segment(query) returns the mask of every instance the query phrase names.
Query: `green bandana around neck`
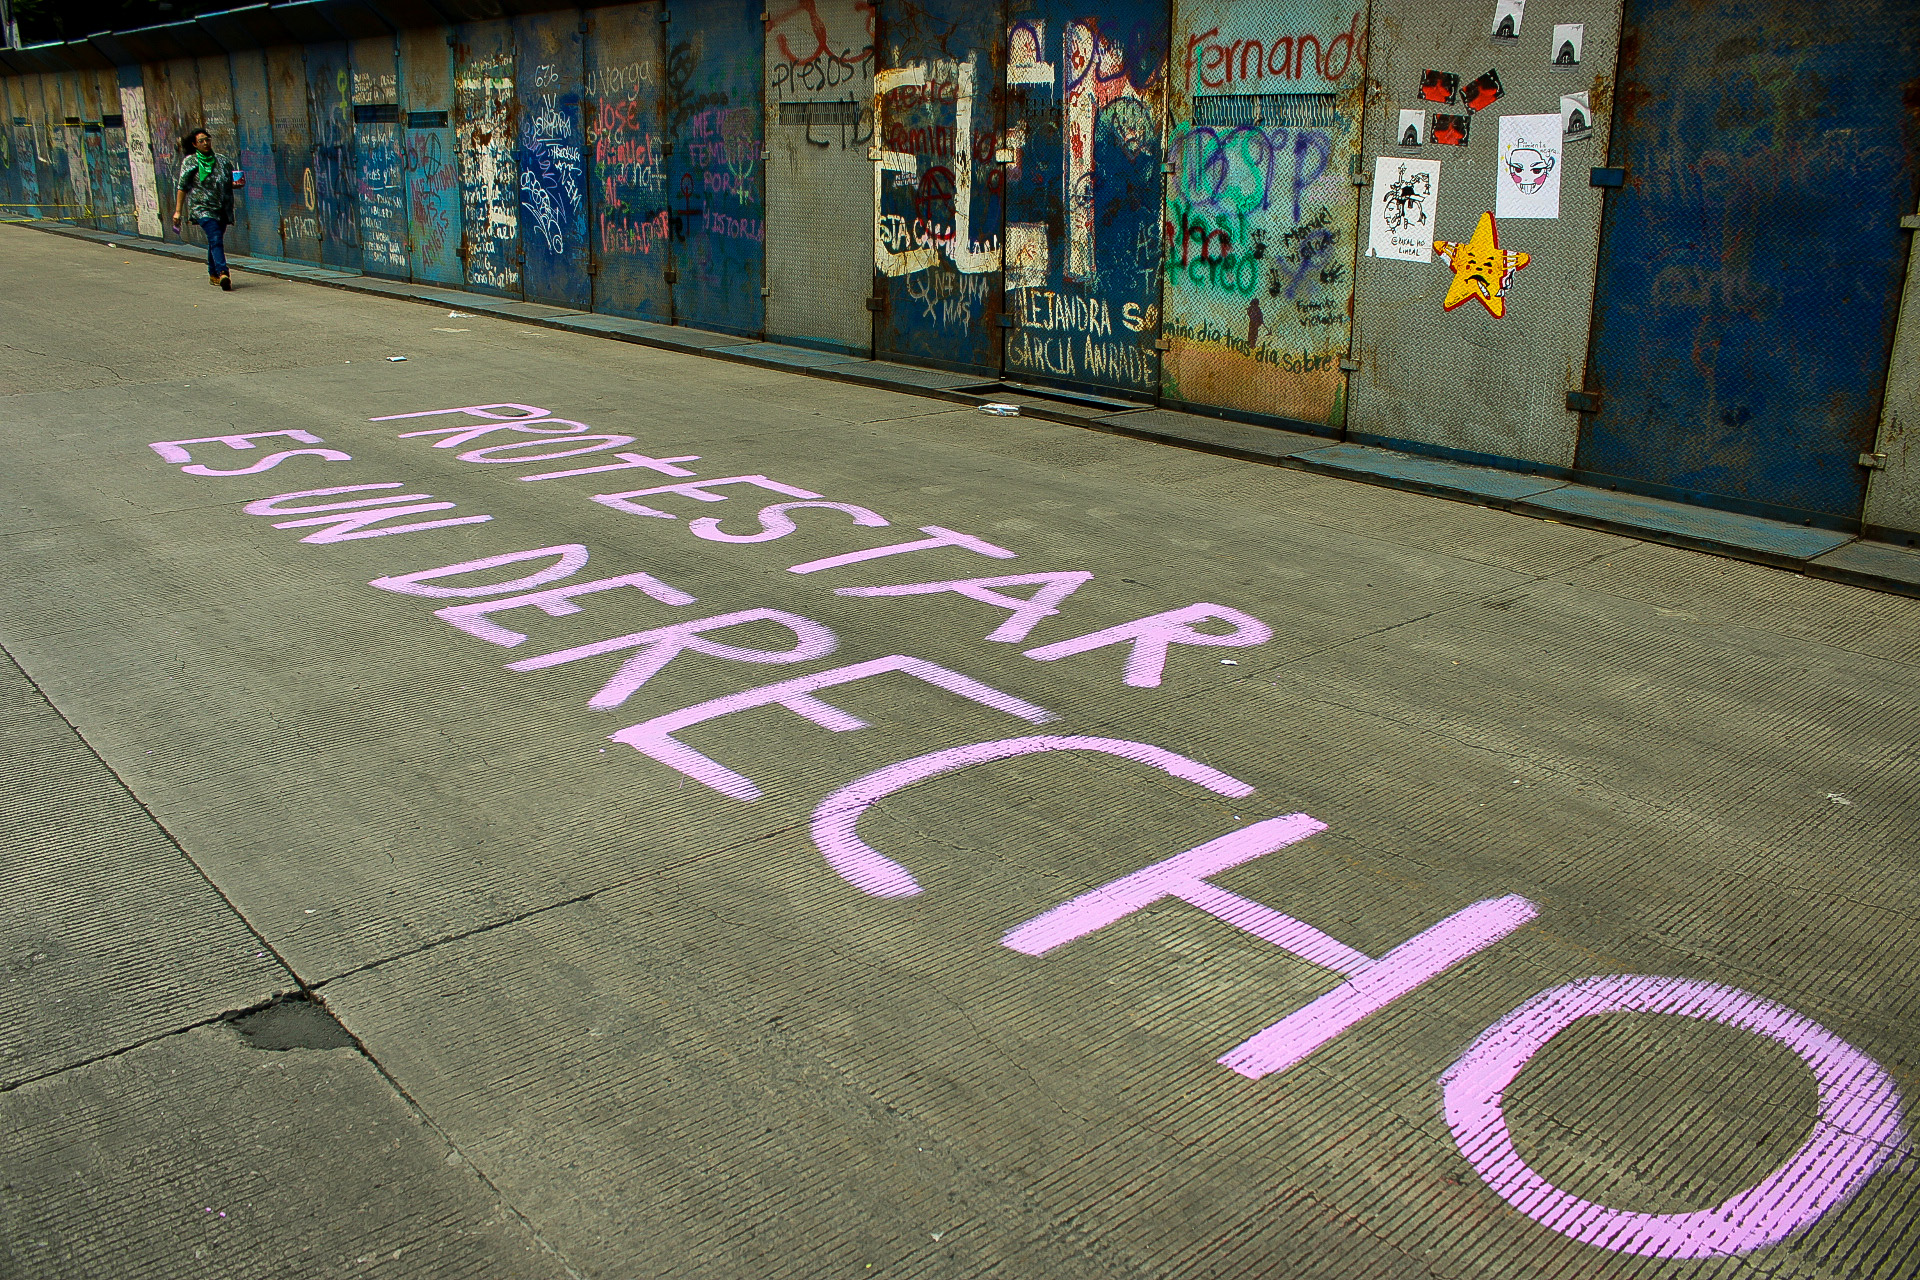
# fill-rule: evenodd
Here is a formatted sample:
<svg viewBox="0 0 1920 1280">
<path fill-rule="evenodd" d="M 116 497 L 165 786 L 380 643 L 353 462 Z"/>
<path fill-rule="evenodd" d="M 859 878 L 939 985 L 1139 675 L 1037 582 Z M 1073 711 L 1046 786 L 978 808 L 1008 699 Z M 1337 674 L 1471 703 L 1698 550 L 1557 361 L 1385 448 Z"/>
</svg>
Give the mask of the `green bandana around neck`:
<svg viewBox="0 0 1920 1280">
<path fill-rule="evenodd" d="M 204 184 L 210 180 L 213 170 L 213 157 L 209 154 L 200 153 L 196 151 L 193 156 L 198 165 L 197 181 Z"/>
</svg>

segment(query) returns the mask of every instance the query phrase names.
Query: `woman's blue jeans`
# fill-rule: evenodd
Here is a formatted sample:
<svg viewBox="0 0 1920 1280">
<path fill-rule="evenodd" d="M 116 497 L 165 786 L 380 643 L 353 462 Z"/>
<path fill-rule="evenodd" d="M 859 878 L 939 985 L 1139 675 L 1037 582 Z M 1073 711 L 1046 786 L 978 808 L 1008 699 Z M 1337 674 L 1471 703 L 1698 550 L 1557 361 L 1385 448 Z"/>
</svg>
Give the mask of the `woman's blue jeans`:
<svg viewBox="0 0 1920 1280">
<path fill-rule="evenodd" d="M 228 266 L 224 251 L 224 226 L 218 218 L 203 218 L 198 221 L 205 235 L 207 246 L 207 263 L 210 276 L 217 277 L 228 274 Z"/>
</svg>

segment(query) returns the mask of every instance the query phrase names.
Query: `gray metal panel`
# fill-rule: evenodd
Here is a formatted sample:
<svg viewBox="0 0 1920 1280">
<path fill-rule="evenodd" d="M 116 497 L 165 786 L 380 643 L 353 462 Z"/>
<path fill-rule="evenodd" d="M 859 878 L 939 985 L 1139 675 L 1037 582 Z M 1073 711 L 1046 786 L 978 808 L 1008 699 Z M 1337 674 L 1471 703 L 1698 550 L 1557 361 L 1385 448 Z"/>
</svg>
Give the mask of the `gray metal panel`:
<svg viewBox="0 0 1920 1280">
<path fill-rule="evenodd" d="M 770 337 L 794 339 L 867 354 L 872 348 L 872 314 L 865 305 L 873 286 L 873 217 L 866 191 L 872 179 L 867 150 L 873 133 L 874 7 L 859 0 L 804 0 L 776 11 L 766 26 L 766 126 L 767 330 Z"/>
<path fill-rule="evenodd" d="M 1453 275 L 1442 257 L 1423 263 L 1368 257 L 1368 212 L 1387 192 L 1364 186 L 1355 300 L 1354 349 L 1360 368 L 1350 377 L 1348 429 L 1351 435 L 1436 446 L 1461 453 L 1572 467 L 1579 426 L 1578 415 L 1566 408 L 1566 392 L 1582 387 L 1591 321 L 1602 196 L 1589 182 L 1589 169 L 1606 164 L 1610 103 L 1620 21 L 1620 3 L 1531 0 L 1515 41 L 1491 39 L 1491 7 L 1439 8 L 1412 0 L 1375 0 L 1369 68 L 1373 83 L 1364 129 L 1364 173 L 1371 176 L 1378 155 L 1440 161 L 1432 234 L 1444 241 L 1468 242 L 1482 214 L 1495 209 L 1500 170 L 1498 116 L 1557 113 L 1562 95 L 1591 94 L 1592 136 L 1563 144 L 1558 219 L 1495 219 L 1502 249 L 1530 255 L 1507 289 L 1504 317 L 1496 318 L 1476 301 L 1442 310 Z M 1497 71 L 1504 95 L 1478 112 L 1421 99 L 1422 72 L 1429 69 L 1457 74 L 1464 86 L 1490 69 Z M 1469 117 L 1466 145 L 1397 146 L 1401 109 Z M 1584 48 L 1577 69 L 1551 66 L 1554 26 L 1584 24 Z"/>
<path fill-rule="evenodd" d="M 1870 532 L 1920 534 L 1920 212 L 1910 219 L 1915 225 L 1909 244 L 1909 259 L 1874 452 L 1880 456 L 1881 467 L 1870 472 L 1863 522 Z M 1920 539 L 1900 539 L 1920 544 Z"/>
</svg>

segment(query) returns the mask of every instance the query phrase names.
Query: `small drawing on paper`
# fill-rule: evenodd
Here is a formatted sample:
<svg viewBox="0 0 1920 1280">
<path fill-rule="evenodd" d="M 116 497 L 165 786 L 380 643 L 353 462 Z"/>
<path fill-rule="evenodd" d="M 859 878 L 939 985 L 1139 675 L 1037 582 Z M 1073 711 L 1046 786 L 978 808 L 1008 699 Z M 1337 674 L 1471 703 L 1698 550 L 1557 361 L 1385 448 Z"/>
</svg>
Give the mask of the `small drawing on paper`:
<svg viewBox="0 0 1920 1280">
<path fill-rule="evenodd" d="M 1430 136 L 1431 141 L 1437 144 L 1455 146 L 1463 146 L 1467 143 L 1471 119 L 1468 115 L 1444 115 L 1436 114 L 1433 118 L 1432 128 Z"/>
<path fill-rule="evenodd" d="M 1559 214 L 1561 134 L 1562 116 L 1558 113 L 1499 117 L 1500 170 L 1496 212 L 1499 218 L 1557 218 Z"/>
<path fill-rule="evenodd" d="M 1455 103 L 1459 82 L 1459 76 L 1453 73 L 1430 69 L 1423 71 L 1421 96 L 1424 100 L 1445 105 Z"/>
<path fill-rule="evenodd" d="M 1398 113 L 1397 145 L 1401 147 L 1416 147 L 1421 146 L 1427 135 L 1426 116 L 1426 111 L 1421 109 L 1402 109 Z"/>
<path fill-rule="evenodd" d="M 1416 262 L 1431 262 L 1433 254 L 1433 219 L 1440 161 L 1383 156 L 1376 158 L 1374 190 L 1378 192 L 1370 220 L 1368 256 Z"/>
<path fill-rule="evenodd" d="M 1497 0 L 1491 32 L 1492 38 L 1502 40 L 1517 40 L 1522 22 L 1525 0 Z"/>
<path fill-rule="evenodd" d="M 1551 64 L 1560 67 L 1574 67 L 1581 63 L 1584 39 L 1584 24 L 1559 24 L 1554 27 L 1551 45 Z"/>
<path fill-rule="evenodd" d="M 1589 90 L 1560 97 L 1563 142 L 1583 141 L 1592 138 L 1593 124 Z"/>
</svg>

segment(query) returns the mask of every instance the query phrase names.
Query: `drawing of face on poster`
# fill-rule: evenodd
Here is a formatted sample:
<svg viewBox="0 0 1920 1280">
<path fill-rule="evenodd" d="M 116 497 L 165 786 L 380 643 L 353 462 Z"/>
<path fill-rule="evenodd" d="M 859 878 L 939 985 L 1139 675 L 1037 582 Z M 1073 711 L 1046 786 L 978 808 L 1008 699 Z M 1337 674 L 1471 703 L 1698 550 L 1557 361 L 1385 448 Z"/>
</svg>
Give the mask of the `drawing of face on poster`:
<svg viewBox="0 0 1920 1280">
<path fill-rule="evenodd" d="M 1433 216 L 1440 161 L 1383 156 L 1376 158 L 1373 190 L 1376 194 L 1370 220 L 1368 256 L 1415 262 L 1431 262 L 1433 253 Z"/>
<path fill-rule="evenodd" d="M 1525 0 L 1497 0 L 1491 32 L 1492 38 L 1504 40 L 1517 40 L 1522 21 Z"/>
<path fill-rule="evenodd" d="M 1568 143 L 1590 139 L 1593 131 L 1592 114 L 1589 91 L 1583 91 L 1576 94 L 1562 96 L 1560 100 L 1561 108 L 1563 141 Z"/>
<path fill-rule="evenodd" d="M 1500 167 L 1496 211 L 1499 218 L 1557 218 L 1560 187 L 1562 140 L 1562 116 L 1558 114 L 1500 117 L 1499 140 Z"/>
<path fill-rule="evenodd" d="M 1464 146 L 1467 142 L 1470 123 L 1470 117 L 1465 115 L 1444 115 L 1436 114 L 1433 118 L 1430 140 L 1436 144 L 1455 146 Z"/>
<path fill-rule="evenodd" d="M 1426 112 L 1422 110 L 1403 110 L 1398 111 L 1398 122 L 1396 142 L 1399 147 L 1418 147 L 1426 140 Z"/>
<path fill-rule="evenodd" d="M 1553 66 L 1566 67 L 1578 66 L 1581 62 L 1584 38 L 1584 24 L 1559 24 L 1554 27 L 1551 45 L 1551 62 Z"/>
</svg>

